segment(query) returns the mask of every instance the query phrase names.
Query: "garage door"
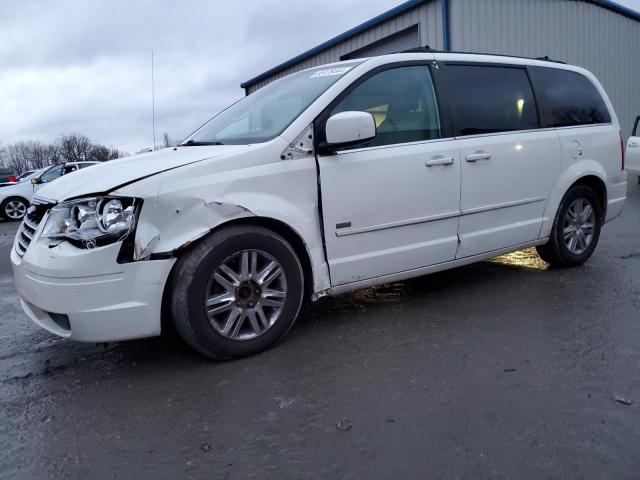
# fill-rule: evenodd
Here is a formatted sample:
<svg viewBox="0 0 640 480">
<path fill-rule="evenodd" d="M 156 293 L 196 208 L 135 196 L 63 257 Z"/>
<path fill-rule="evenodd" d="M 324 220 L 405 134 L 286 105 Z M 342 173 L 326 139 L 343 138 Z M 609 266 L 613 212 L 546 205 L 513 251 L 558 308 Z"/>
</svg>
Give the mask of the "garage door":
<svg viewBox="0 0 640 480">
<path fill-rule="evenodd" d="M 419 35 L 418 24 L 384 38 L 345 55 L 341 56 L 341 60 L 346 60 L 356 58 L 360 58 L 400 52 L 409 49 L 419 47 Z"/>
</svg>

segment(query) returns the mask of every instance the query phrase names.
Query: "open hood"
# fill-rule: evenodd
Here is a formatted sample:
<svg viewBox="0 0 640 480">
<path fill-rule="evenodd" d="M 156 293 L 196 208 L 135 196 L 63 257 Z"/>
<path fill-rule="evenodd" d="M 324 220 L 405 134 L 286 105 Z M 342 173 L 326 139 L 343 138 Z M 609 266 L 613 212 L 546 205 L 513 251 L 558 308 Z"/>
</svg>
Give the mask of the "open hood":
<svg viewBox="0 0 640 480">
<path fill-rule="evenodd" d="M 224 145 L 220 146 L 199 146 L 168 148 L 161 150 L 123 158 L 88 167 L 64 176 L 44 186 L 35 195 L 49 199 L 59 201 L 87 194 L 106 193 L 118 187 L 146 177 L 189 164 L 219 157 L 224 158 L 242 153 L 256 147 L 249 145 Z"/>
</svg>

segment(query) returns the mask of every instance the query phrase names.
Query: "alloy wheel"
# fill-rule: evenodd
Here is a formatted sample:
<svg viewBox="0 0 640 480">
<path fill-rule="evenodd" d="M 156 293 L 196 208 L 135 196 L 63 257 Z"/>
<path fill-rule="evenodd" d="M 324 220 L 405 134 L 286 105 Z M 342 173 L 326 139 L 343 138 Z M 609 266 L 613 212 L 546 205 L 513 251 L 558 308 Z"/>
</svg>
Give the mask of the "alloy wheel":
<svg viewBox="0 0 640 480">
<path fill-rule="evenodd" d="M 26 213 L 27 207 L 22 201 L 17 200 L 13 200 L 8 202 L 5 206 L 4 212 L 7 217 L 13 220 L 18 220 L 23 218 Z"/>
<path fill-rule="evenodd" d="M 563 226 L 563 236 L 566 247 L 572 253 L 576 255 L 580 255 L 588 248 L 592 241 L 594 236 L 595 220 L 595 213 L 592 205 L 586 198 L 577 198 L 569 207 L 565 215 Z"/>
<path fill-rule="evenodd" d="M 228 257 L 216 267 L 206 289 L 205 307 L 209 323 L 220 335 L 233 340 L 252 340 L 263 334 L 276 323 L 284 307 L 287 294 L 287 284 L 284 270 L 278 261 L 271 255 L 261 250 L 245 250 Z"/>
</svg>

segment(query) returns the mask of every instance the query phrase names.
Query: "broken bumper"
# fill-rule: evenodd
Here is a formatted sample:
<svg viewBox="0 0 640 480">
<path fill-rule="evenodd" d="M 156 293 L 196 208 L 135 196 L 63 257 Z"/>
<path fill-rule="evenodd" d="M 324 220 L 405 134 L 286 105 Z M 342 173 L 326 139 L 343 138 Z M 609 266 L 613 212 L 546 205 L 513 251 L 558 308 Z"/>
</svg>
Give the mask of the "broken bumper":
<svg viewBox="0 0 640 480">
<path fill-rule="evenodd" d="M 53 248 L 34 242 L 22 258 L 12 248 L 11 257 L 15 283 L 24 311 L 39 326 L 57 335 L 79 341 L 107 342 L 159 335 L 161 330 L 161 309 L 163 293 L 174 259 L 136 262 L 120 264 L 116 261 L 120 244 L 116 244 L 91 250 L 79 249 L 65 242 Z"/>
</svg>

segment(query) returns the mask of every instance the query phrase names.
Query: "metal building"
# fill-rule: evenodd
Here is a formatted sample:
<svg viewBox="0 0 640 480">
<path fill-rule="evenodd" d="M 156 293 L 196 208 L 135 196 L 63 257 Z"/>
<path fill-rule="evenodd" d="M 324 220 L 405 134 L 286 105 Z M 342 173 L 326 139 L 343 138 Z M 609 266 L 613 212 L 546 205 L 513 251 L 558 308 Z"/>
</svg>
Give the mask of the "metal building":
<svg viewBox="0 0 640 480">
<path fill-rule="evenodd" d="M 640 112 L 640 13 L 607 0 L 410 0 L 241 84 L 248 94 L 276 79 L 302 69 L 346 59 L 390 53 L 425 45 L 441 50 L 493 53 L 533 57 L 547 56 L 589 69 L 599 78 L 610 96 L 620 120 L 625 136 L 629 135 L 635 118 Z"/>
</svg>

